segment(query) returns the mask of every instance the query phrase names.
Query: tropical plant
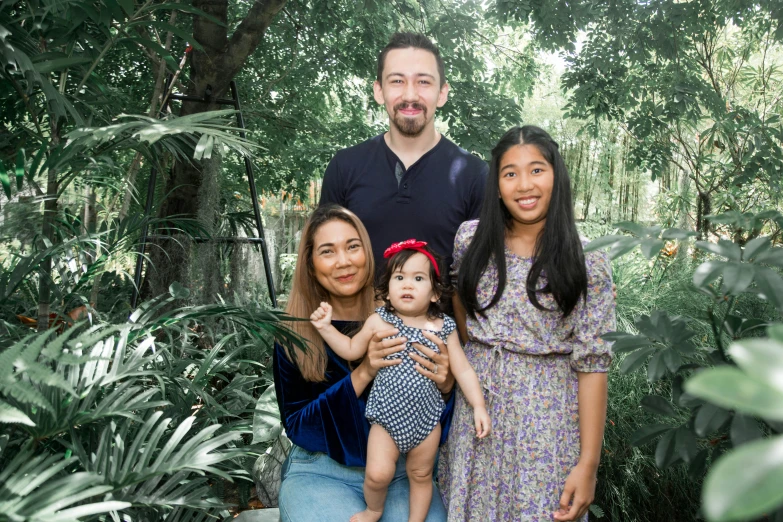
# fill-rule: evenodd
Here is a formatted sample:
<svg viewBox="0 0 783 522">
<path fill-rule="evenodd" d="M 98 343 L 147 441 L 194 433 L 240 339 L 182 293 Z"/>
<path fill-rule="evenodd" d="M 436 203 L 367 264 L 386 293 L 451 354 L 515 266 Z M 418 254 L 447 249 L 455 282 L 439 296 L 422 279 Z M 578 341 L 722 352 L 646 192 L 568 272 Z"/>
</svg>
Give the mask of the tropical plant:
<svg viewBox="0 0 783 522">
<path fill-rule="evenodd" d="M 737 407 L 737 388 L 728 381 L 722 381 L 719 389 L 715 387 L 715 376 L 741 373 L 737 366 L 744 367 L 739 349 L 727 349 L 730 341 L 759 336 L 783 312 L 783 278 L 775 268 L 783 268 L 783 248 L 772 244 L 770 236 L 759 235 L 764 226 L 743 227 L 746 223 L 767 224 L 768 230 L 783 220 L 779 212 L 771 211 L 735 220 L 736 216 L 711 216 L 715 222 L 732 223 L 734 232 L 741 231 L 739 243 L 722 239 L 715 242 L 696 241 L 694 255 L 701 260 L 693 272 L 691 291 L 706 295 L 710 304 L 700 317 L 687 317 L 658 310 L 637 317 L 633 325 L 635 332 L 620 331 L 606 334 L 603 338 L 613 341 L 613 352 L 622 356 L 620 372 L 629 374 L 645 366 L 651 392 L 641 399 L 640 406 L 664 421 L 645 425 L 630 436 L 633 445 L 642 446 L 658 439 L 655 454 L 656 464 L 663 469 L 683 462 L 693 480 L 700 480 L 707 468 L 724 452 L 736 446 L 745 456 L 744 444 L 780 430 L 781 426 L 766 409 L 748 402 L 741 408 Z M 639 246 L 644 255 L 666 265 L 677 262 L 662 252 L 666 241 L 687 239 L 693 232 L 657 227 L 646 227 L 633 223 L 619 223 L 617 228 L 633 234 L 605 236 L 589 243 L 588 250 L 609 246 L 612 258 L 624 255 Z M 721 510 L 714 508 L 715 494 L 705 490 L 705 512 L 712 516 L 727 512 L 729 503 L 724 493 Z M 761 302 L 754 317 L 737 312 L 740 301 Z M 695 322 L 704 322 L 712 333 L 699 339 L 691 325 Z M 775 506 L 778 496 L 768 495 L 763 489 L 755 492 L 761 497 L 766 496 L 765 510 Z M 699 385 L 708 381 L 713 385 L 709 392 Z M 730 513 L 751 513 L 745 508 Z M 715 518 L 721 520 L 738 520 L 742 518 Z M 716 465 L 714 475 L 722 469 Z M 753 346 L 755 341 L 742 341 Z"/>
<path fill-rule="evenodd" d="M 131 520 L 193 520 L 202 515 L 225 517 L 227 506 L 216 493 L 214 485 L 225 480 L 249 480 L 245 462 L 263 452 L 264 446 L 242 439 L 251 435 L 256 393 L 270 382 L 258 374 L 260 354 L 267 353 L 271 337 L 302 347 L 298 340 L 281 324 L 281 313 L 234 306 L 170 307 L 188 294 L 182 287 L 174 287 L 171 294 L 143 304 L 124 324 L 78 324 L 55 336 L 54 330 L 30 335 L 4 348 L 0 358 L 0 520 L 98 520 L 105 512 Z"/>
</svg>

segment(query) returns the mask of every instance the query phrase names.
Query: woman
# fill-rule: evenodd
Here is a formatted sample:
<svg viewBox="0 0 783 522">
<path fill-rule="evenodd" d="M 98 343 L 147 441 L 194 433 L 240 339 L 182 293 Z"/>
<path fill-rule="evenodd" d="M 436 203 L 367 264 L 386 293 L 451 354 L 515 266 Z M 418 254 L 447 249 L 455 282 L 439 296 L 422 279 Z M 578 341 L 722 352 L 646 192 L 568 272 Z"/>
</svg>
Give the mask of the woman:
<svg viewBox="0 0 783 522">
<path fill-rule="evenodd" d="M 351 515 L 366 508 L 362 492 L 369 425 L 363 414 L 371 383 L 379 369 L 401 362 L 384 360 L 386 356 L 404 349 L 406 338 L 385 339 L 397 333 L 394 328 L 376 333 L 364 359 L 353 368 L 325 345 L 310 321 L 293 322 L 291 328 L 307 341 L 307 351 L 287 349 L 276 343 L 273 362 L 275 386 L 283 424 L 294 445 L 283 467 L 279 503 L 282 522 L 321 521 L 347 521 Z M 372 279 L 375 272 L 370 242 L 365 228 L 353 213 L 339 206 L 323 206 L 314 211 L 303 230 L 293 284 L 286 313 L 294 317 L 308 317 L 324 300 L 333 307 L 333 326 L 347 335 L 355 334 L 374 309 Z M 431 357 L 430 361 L 413 354 L 419 372 L 433 380 L 443 394 L 450 394 L 454 380 L 449 371 L 448 354 L 445 344 L 435 335 L 429 333 L 425 336 L 438 345 L 440 354 L 418 344 L 417 349 Z M 385 504 L 382 521 L 393 522 L 408 518 L 409 489 L 403 457 L 398 462 Z M 436 490 L 427 518 L 428 522 L 445 520 L 445 511 Z M 441 421 L 443 427 L 441 443 L 447 435 L 453 400 L 448 400 Z"/>
<path fill-rule="evenodd" d="M 611 271 L 608 256 L 601 252 L 584 253 L 574 221 L 569 176 L 555 141 L 541 128 L 526 126 L 510 129 L 494 148 L 480 220 L 464 222 L 456 235 L 452 269 L 459 272 L 457 323 L 467 343 L 464 352 L 485 387 L 493 426 L 492 438 L 477 440 L 472 435 L 472 413 L 458 393 L 451 436 L 439 468 L 439 477 L 448 508 L 448 522 L 553 521 L 587 521 L 587 511 L 595 491 L 607 401 L 607 374 L 611 361 L 610 345 L 599 336 L 615 329 Z"/>
</svg>

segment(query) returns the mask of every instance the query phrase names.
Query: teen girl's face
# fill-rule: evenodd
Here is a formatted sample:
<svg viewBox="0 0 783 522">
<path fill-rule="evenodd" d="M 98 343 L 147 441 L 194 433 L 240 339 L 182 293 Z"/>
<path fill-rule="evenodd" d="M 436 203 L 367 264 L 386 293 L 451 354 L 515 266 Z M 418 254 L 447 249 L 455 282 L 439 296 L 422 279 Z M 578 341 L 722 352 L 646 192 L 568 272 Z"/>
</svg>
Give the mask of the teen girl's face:
<svg viewBox="0 0 783 522">
<path fill-rule="evenodd" d="M 434 293 L 430 277 L 431 262 L 423 253 L 417 253 L 412 256 L 400 267 L 393 273 L 389 283 L 389 300 L 398 315 L 409 317 L 418 317 L 426 315 L 430 303 L 437 302 L 438 296 Z"/>
<path fill-rule="evenodd" d="M 524 226 L 535 225 L 543 226 L 548 212 L 554 181 L 554 168 L 544 157 L 536 146 L 526 144 L 513 146 L 504 153 L 500 159 L 499 166 L 499 187 L 500 197 L 516 224 Z"/>
<path fill-rule="evenodd" d="M 364 247 L 357 231 L 351 224 L 341 220 L 332 220 L 322 225 L 314 235 L 312 258 L 315 278 L 332 297 L 350 297 L 360 293 L 367 279 L 367 259 Z"/>
</svg>

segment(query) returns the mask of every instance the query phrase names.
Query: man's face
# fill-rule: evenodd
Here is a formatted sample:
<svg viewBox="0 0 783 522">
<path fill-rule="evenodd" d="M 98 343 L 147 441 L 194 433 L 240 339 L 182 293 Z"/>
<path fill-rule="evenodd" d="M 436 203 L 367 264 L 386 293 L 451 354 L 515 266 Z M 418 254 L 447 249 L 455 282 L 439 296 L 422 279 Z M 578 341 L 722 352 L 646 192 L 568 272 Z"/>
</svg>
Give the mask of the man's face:
<svg viewBox="0 0 783 522">
<path fill-rule="evenodd" d="M 427 126 L 432 124 L 436 108 L 443 106 L 447 100 L 449 85 L 444 83 L 442 87 L 435 56 L 429 51 L 413 48 L 392 50 L 386 55 L 381 84 L 377 80 L 374 84 L 374 98 L 380 104 L 385 105 L 391 123 L 403 136 L 414 137 L 419 136 Z"/>
</svg>

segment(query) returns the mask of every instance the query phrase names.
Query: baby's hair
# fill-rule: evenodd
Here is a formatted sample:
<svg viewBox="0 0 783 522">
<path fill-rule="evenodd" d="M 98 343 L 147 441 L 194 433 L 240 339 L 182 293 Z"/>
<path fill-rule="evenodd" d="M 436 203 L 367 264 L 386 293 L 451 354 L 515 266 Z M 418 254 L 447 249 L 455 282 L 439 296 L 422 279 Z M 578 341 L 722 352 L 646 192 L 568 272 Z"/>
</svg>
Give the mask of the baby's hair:
<svg viewBox="0 0 783 522">
<path fill-rule="evenodd" d="M 438 297 L 437 302 L 431 302 L 427 311 L 428 318 L 434 319 L 446 313 L 446 305 L 453 292 L 447 272 L 444 268 L 442 260 L 428 245 L 421 248 L 431 254 L 438 264 L 439 270 L 442 276 L 438 276 L 434 266 L 428 259 L 430 281 L 434 292 Z M 410 249 L 404 249 L 388 258 L 386 266 L 376 287 L 376 301 L 383 301 L 385 309 L 389 312 L 395 312 L 389 298 L 389 285 L 394 272 L 402 268 L 407 261 L 419 251 Z"/>
</svg>

